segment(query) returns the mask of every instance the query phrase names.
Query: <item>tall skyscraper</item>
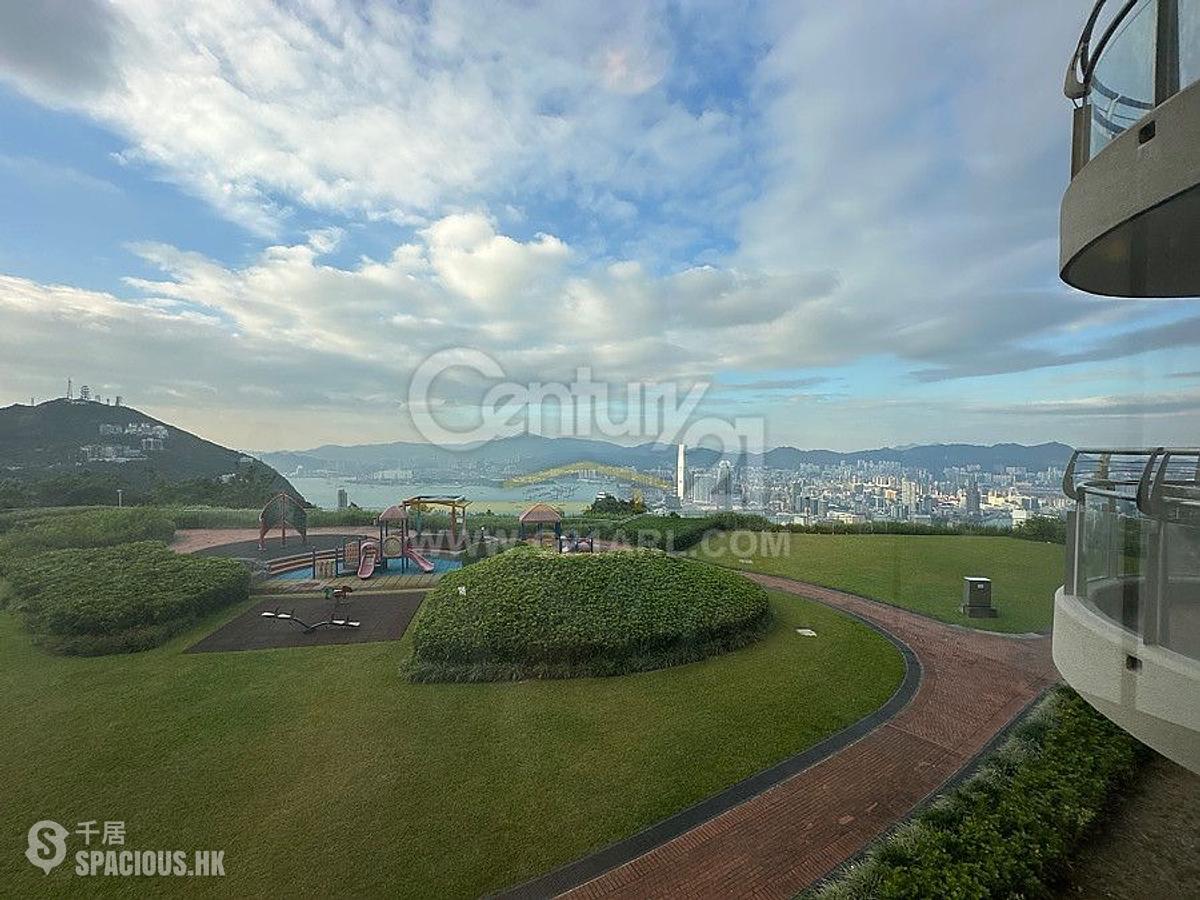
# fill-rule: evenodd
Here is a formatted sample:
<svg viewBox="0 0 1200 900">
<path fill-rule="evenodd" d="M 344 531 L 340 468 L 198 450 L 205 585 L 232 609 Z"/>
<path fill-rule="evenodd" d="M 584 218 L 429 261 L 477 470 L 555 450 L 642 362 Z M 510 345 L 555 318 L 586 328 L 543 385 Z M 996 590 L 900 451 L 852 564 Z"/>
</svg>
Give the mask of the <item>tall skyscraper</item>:
<svg viewBox="0 0 1200 900">
<path fill-rule="evenodd" d="M 686 471 L 685 466 L 685 449 L 684 444 L 680 443 L 677 450 L 677 460 L 676 487 L 677 497 L 682 501 L 685 497 L 685 484 L 686 480 L 685 475 Z"/>
<path fill-rule="evenodd" d="M 966 509 L 968 516 L 979 516 L 981 509 L 981 497 L 979 489 L 975 481 L 971 480 L 967 488 L 965 502 Z"/>
<path fill-rule="evenodd" d="M 704 505 L 711 503 L 713 493 L 717 480 L 716 475 L 709 472 L 700 472 L 694 476 L 692 487 L 692 498 L 694 503 Z"/>
</svg>

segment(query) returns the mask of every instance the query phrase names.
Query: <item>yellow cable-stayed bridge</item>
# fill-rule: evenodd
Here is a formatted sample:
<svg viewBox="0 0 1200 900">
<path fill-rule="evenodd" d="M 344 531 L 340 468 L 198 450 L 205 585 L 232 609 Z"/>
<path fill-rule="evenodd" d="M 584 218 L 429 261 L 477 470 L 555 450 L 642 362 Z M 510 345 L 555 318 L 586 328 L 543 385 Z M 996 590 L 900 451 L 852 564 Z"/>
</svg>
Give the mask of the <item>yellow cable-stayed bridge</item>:
<svg viewBox="0 0 1200 900">
<path fill-rule="evenodd" d="M 516 476 L 505 480 L 503 484 L 504 488 L 514 488 L 525 487 L 550 481 L 563 477 L 583 473 L 591 473 L 615 480 L 666 491 L 672 490 L 671 483 L 660 477 L 639 471 L 630 467 L 607 465 L 589 461 L 578 461 Z"/>
</svg>

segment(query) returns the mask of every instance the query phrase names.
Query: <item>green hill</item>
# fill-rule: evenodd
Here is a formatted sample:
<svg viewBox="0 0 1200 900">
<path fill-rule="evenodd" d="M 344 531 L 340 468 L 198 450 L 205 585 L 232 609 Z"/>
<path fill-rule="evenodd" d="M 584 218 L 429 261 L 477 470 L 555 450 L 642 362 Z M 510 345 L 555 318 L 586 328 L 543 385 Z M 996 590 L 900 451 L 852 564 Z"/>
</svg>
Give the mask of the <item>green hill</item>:
<svg viewBox="0 0 1200 900">
<path fill-rule="evenodd" d="M 116 504 L 117 490 L 123 490 L 125 503 L 206 503 L 214 505 L 255 506 L 283 489 L 300 497 L 290 483 L 265 463 L 160 421 L 133 408 L 88 401 L 59 399 L 32 406 L 18 404 L 0 409 L 0 506 Z"/>
</svg>

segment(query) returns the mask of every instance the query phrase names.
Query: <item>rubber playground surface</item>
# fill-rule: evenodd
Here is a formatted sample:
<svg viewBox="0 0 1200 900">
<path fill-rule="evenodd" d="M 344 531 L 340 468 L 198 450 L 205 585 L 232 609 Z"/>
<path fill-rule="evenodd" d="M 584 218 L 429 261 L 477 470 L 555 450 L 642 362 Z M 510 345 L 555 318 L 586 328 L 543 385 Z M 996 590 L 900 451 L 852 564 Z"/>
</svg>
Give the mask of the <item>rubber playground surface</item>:
<svg viewBox="0 0 1200 900">
<path fill-rule="evenodd" d="M 190 647 L 185 652 L 216 652 L 321 646 L 399 640 L 425 597 L 425 591 L 407 591 L 385 594 L 373 593 L 359 597 L 352 596 L 349 601 L 339 607 L 337 617 L 360 622 L 358 627 L 325 626 L 306 633 L 297 620 L 310 624 L 329 619 L 333 602 L 321 596 L 267 597 Z M 292 620 L 262 617 L 262 612 L 275 610 L 294 615 Z"/>
<path fill-rule="evenodd" d="M 198 556 L 216 556 L 234 558 L 258 559 L 264 562 L 300 554 L 314 550 L 329 550 L 341 547 L 345 539 L 364 536 L 364 533 L 349 531 L 343 533 L 331 534 L 309 534 L 308 543 L 303 543 L 298 536 L 291 536 L 286 545 L 282 545 L 277 534 L 267 537 L 265 549 L 260 552 L 256 540 L 247 540 L 205 547 L 191 552 Z"/>
</svg>

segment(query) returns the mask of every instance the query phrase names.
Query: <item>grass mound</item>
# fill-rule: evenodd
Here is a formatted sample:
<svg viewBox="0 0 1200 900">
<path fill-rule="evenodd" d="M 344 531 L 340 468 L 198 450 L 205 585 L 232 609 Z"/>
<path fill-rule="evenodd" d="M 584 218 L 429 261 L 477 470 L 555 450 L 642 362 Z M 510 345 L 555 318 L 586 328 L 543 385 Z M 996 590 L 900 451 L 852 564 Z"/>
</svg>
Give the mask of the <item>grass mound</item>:
<svg viewBox="0 0 1200 900">
<path fill-rule="evenodd" d="M 732 572 L 651 551 L 570 555 L 520 548 L 449 574 L 426 597 L 413 630 L 413 655 L 405 670 L 413 681 L 475 681 L 617 675 L 691 662 L 741 646 L 763 635 L 769 626 L 769 605 L 763 588 Z"/>
<path fill-rule="evenodd" d="M 35 555 L 11 566 L 6 574 L 14 598 L 11 602 L 39 643 L 60 653 L 91 656 L 144 650 L 156 646 L 208 613 L 249 597 L 249 570 L 235 561 L 177 555 L 158 542 L 142 542 L 110 547 L 53 551 Z"/>
</svg>

